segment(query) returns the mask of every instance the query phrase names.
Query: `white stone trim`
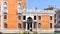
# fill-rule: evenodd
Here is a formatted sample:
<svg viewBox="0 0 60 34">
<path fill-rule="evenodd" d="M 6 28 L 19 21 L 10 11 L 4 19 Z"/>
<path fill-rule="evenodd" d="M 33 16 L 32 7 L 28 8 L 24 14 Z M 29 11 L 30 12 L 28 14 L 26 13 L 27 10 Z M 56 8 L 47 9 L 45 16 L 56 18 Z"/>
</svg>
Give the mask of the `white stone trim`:
<svg viewBox="0 0 60 34">
<path fill-rule="evenodd" d="M 17 11 L 18 13 L 22 13 L 22 11 L 21 6 L 19 11 L 18 3 L 22 4 L 21 3 L 20 1 L 18 2 L 17 3 Z"/>
<path fill-rule="evenodd" d="M 6 1 L 5 0 L 3 3 L 3 12 L 7 12 L 8 14 L 8 7 L 8 2 Z M 6 2 L 7 4 L 6 6 L 4 6 L 4 3 L 5 2 Z M 4 8 L 5 7 L 7 7 L 6 11 L 4 11 Z"/>
<path fill-rule="evenodd" d="M 27 22 L 26 24 L 26 31 L 27 29 Z"/>
</svg>

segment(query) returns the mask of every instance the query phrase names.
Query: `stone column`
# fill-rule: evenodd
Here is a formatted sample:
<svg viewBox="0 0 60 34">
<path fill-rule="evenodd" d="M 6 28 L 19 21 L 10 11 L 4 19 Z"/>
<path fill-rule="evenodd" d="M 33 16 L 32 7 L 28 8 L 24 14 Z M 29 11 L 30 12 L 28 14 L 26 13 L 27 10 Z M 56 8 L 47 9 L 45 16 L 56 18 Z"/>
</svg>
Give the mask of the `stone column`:
<svg viewBox="0 0 60 34">
<path fill-rule="evenodd" d="M 34 28 L 34 23 L 32 23 L 32 31 Z"/>
<path fill-rule="evenodd" d="M 26 24 L 26 31 L 27 29 L 27 22 Z"/>
<path fill-rule="evenodd" d="M 23 22 L 22 25 L 22 31 L 24 29 L 23 26 Z"/>
</svg>

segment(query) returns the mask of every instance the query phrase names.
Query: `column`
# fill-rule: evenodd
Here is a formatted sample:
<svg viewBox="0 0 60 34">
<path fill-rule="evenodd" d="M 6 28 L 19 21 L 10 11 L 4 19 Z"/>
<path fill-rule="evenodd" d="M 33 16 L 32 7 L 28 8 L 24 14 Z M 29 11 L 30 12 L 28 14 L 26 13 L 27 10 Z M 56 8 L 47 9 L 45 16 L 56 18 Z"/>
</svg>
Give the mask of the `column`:
<svg viewBox="0 0 60 34">
<path fill-rule="evenodd" d="M 23 22 L 21 28 L 22 26 L 22 31 L 24 29 L 23 26 Z"/>
<path fill-rule="evenodd" d="M 27 22 L 26 24 L 26 31 L 27 29 Z"/>
<path fill-rule="evenodd" d="M 34 29 L 34 23 L 32 23 L 32 29 Z"/>
</svg>

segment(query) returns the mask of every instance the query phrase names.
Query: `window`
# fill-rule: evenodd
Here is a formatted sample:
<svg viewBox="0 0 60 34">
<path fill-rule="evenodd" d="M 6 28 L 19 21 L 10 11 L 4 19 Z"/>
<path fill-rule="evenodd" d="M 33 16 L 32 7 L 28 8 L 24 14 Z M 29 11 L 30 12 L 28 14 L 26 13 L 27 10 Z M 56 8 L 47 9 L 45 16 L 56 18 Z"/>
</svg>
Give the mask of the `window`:
<svg viewBox="0 0 60 34">
<path fill-rule="evenodd" d="M 56 18 L 56 14 L 54 14 L 55 19 Z"/>
<path fill-rule="evenodd" d="M 18 16 L 19 21 L 21 18 L 21 16 Z"/>
<path fill-rule="evenodd" d="M 52 16 L 50 16 L 50 20 L 52 20 Z"/>
<path fill-rule="evenodd" d="M 38 28 L 41 28 L 41 23 L 38 23 Z"/>
<path fill-rule="evenodd" d="M 39 16 L 38 19 L 41 20 L 41 16 Z"/>
<path fill-rule="evenodd" d="M 26 20 L 26 16 L 23 16 L 23 20 Z"/>
<path fill-rule="evenodd" d="M 60 14 L 58 16 L 60 19 Z"/>
<path fill-rule="evenodd" d="M 7 11 L 7 2 L 4 2 L 4 11 Z"/>
<path fill-rule="evenodd" d="M 52 28 L 52 23 L 50 23 L 50 28 Z"/>
<path fill-rule="evenodd" d="M 36 16 L 34 16 L 34 20 L 36 20 Z"/>
<path fill-rule="evenodd" d="M 7 28 L 7 23 L 4 23 L 4 28 Z"/>
<path fill-rule="evenodd" d="M 56 19 L 54 19 L 54 23 L 56 23 Z"/>
<path fill-rule="evenodd" d="M 60 20 L 59 19 L 58 24 L 60 24 Z"/>
<path fill-rule="evenodd" d="M 18 3 L 18 8 L 21 8 L 21 3 Z"/>
<path fill-rule="evenodd" d="M 26 29 L 26 22 L 23 22 L 23 28 Z"/>
<path fill-rule="evenodd" d="M 36 28 L 36 22 L 34 22 L 34 28 Z"/>
<path fill-rule="evenodd" d="M 18 24 L 18 28 L 21 28 L 21 24 L 19 22 Z"/>
<path fill-rule="evenodd" d="M 21 3 L 18 3 L 18 13 L 22 12 L 21 11 Z"/>
<path fill-rule="evenodd" d="M 4 15 L 4 19 L 7 19 L 7 15 Z"/>
</svg>

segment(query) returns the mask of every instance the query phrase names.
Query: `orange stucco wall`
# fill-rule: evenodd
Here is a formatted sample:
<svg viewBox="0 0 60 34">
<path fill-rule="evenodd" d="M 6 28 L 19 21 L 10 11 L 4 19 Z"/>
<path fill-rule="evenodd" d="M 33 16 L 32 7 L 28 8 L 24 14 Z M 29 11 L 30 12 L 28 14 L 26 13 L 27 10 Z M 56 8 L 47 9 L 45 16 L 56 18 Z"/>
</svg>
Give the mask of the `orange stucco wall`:
<svg viewBox="0 0 60 34">
<path fill-rule="evenodd" d="M 17 4 L 16 6 L 17 0 L 8 0 L 8 29 L 10 29 L 15 28 L 13 29 L 17 28 L 17 13 L 16 15 L 17 9 Z"/>
<path fill-rule="evenodd" d="M 50 17 L 51 16 L 47 15 L 42 14 L 41 19 L 42 17 L 41 21 L 42 25 L 42 29 L 46 29 L 46 30 L 50 29 L 50 24 L 52 21 L 52 25 L 54 25 L 54 21 L 53 23 L 54 19 L 53 17 L 55 16 L 52 16 L 52 20 L 50 20 Z M 53 26 L 52 26 L 52 27 L 53 27 Z"/>
<path fill-rule="evenodd" d="M 19 1 L 21 0 L 8 0 L 8 29 L 16 29 L 18 27 L 17 24 L 17 3 L 19 2 L 23 3 L 22 8 L 24 6 L 25 2 L 25 0 L 23 1 L 24 0 Z"/>
</svg>

